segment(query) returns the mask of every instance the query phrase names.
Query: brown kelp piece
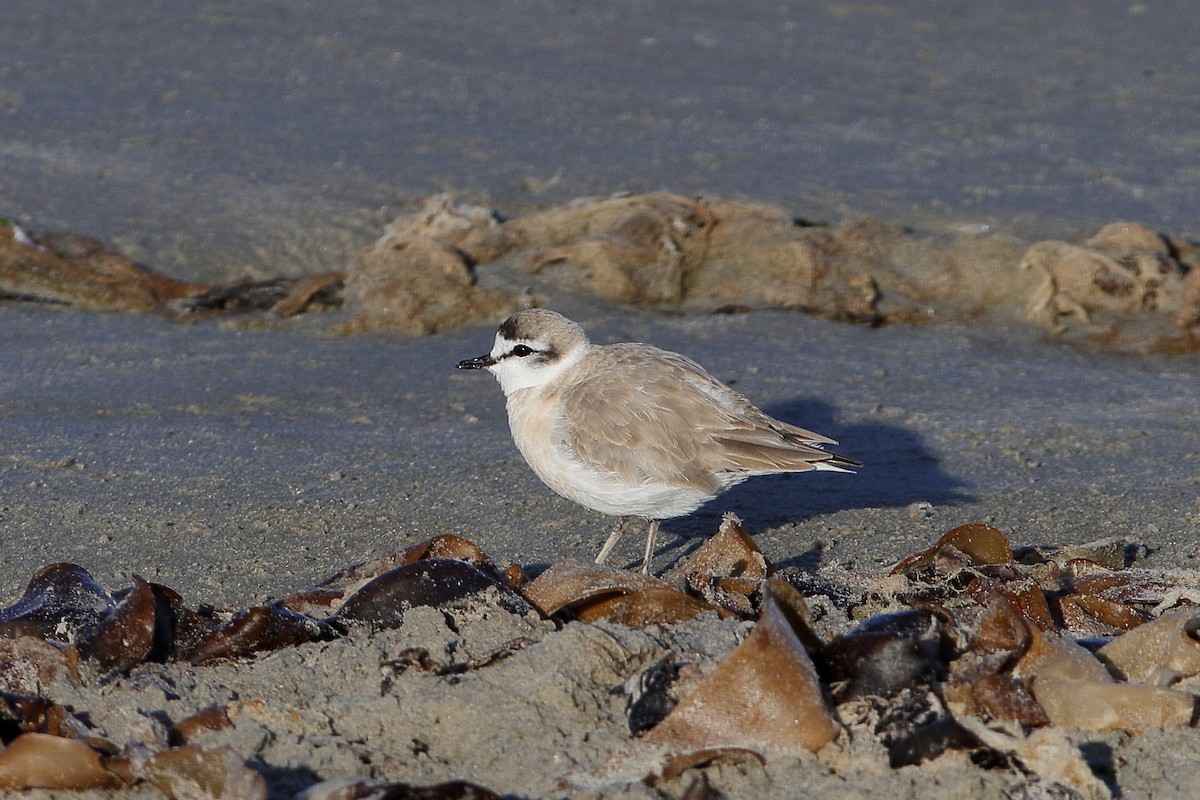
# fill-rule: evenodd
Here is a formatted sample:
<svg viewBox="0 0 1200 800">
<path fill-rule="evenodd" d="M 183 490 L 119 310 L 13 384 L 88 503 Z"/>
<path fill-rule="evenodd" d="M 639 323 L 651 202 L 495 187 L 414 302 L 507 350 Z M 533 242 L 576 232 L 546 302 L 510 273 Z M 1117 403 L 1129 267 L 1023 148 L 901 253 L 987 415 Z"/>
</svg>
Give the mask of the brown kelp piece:
<svg viewBox="0 0 1200 800">
<path fill-rule="evenodd" d="M 461 606 L 474 600 L 498 605 L 511 613 L 524 614 L 531 610 L 523 598 L 511 590 L 500 580 L 463 561 L 446 558 L 419 559 L 391 570 L 370 581 L 347 599 L 328 621 L 338 627 L 365 625 L 375 631 L 400 626 L 407 609 L 417 606 L 432 606 L 444 609 Z"/>
<path fill-rule="evenodd" d="M 252 607 L 236 613 L 179 656 L 196 665 L 211 663 L 221 660 L 247 657 L 260 652 L 267 652 L 316 640 L 322 636 L 322 627 L 317 621 L 305 615 L 290 610 L 278 604 Z"/>
<path fill-rule="evenodd" d="M 422 559 L 453 559 L 463 561 L 487 572 L 496 572 L 495 566 L 484 550 L 474 542 L 454 534 L 442 534 L 415 545 L 404 551 L 400 558 L 402 564 L 409 564 Z"/>
<path fill-rule="evenodd" d="M 766 580 L 771 571 L 770 565 L 748 532 L 742 527 L 739 519 L 734 514 L 726 514 L 716 534 L 706 540 L 702 545 L 672 568 L 664 577 L 670 581 L 673 577 L 694 574 L 703 574 L 756 581 Z"/>
<path fill-rule="evenodd" d="M 12 605 L 0 610 L 0 635 L 9 636 L 27 635 L 45 639 L 69 640 L 83 629 L 95 625 L 112 610 L 114 603 L 108 593 L 80 566 L 68 563 L 55 563 L 42 568 L 32 577 L 22 597 Z"/>
<path fill-rule="evenodd" d="M 705 611 L 720 611 L 715 606 L 672 587 L 646 589 L 639 591 L 592 599 L 579 606 L 575 612 L 580 621 L 591 623 L 603 620 L 631 627 L 642 628 L 652 624 L 674 624 L 693 617 Z"/>
<path fill-rule="evenodd" d="M 1089 594 L 1071 594 L 1055 598 L 1056 608 L 1064 629 L 1081 636 L 1106 636 L 1130 630 L 1143 624 L 1147 619 L 1133 609 L 1126 605 Z"/>
<path fill-rule="evenodd" d="M 983 610 L 971 627 L 969 634 L 969 649 L 978 652 L 1012 654 L 1013 663 L 1030 649 L 1034 629 L 1007 599 L 997 595 Z"/>
<path fill-rule="evenodd" d="M 158 628 L 158 602 L 152 586 L 139 576 L 133 575 L 134 586 L 122 599 L 114 610 L 80 636 L 77 646 L 82 657 L 94 659 L 103 670 L 116 670 L 126 672 L 145 661 L 155 643 L 155 635 Z"/>
<path fill-rule="evenodd" d="M 804 647 L 798 628 L 805 627 L 803 598 L 789 584 L 773 579 L 764 594 L 763 609 L 759 620 L 749 634 L 711 673 L 699 681 L 666 718 L 645 736 L 644 741 L 677 753 L 727 747 L 748 749 L 770 758 L 776 754 L 794 753 L 799 749 L 816 751 L 835 738 L 840 729 L 827 705 L 813 664 Z"/>
<path fill-rule="evenodd" d="M 548 616 L 568 610 L 584 623 L 603 620 L 638 628 L 653 624 L 670 624 L 691 618 L 705 611 L 714 611 L 724 614 L 724 610 L 700 598 L 695 597 L 659 578 L 597 564 L 572 561 L 556 562 L 522 589 L 525 596 L 543 615 Z"/>
<path fill-rule="evenodd" d="M 0 221 L 0 298 L 69 305 L 84 310 L 139 312 L 165 311 L 171 301 L 201 293 L 209 287 L 204 285 L 175 280 L 142 267 L 96 241 L 77 235 L 28 233 L 9 223 Z"/>
<path fill-rule="evenodd" d="M 1148 612 L 1158 605 L 1171 591 L 1179 586 L 1178 582 L 1140 570 L 1126 570 L 1115 572 L 1101 569 L 1093 562 L 1073 560 L 1066 563 L 1070 577 L 1070 588 L 1075 594 L 1092 596 L 1142 609 Z"/>
<path fill-rule="evenodd" d="M 1034 646 L 1036 638 L 1041 636 L 1040 629 L 1022 615 L 1003 595 L 996 593 L 984 609 L 962 609 L 956 618 L 965 635 L 965 647 L 950 661 L 942 692 L 947 706 L 957 718 L 969 714 L 1003 720 L 1015 720 L 1025 724 L 1045 724 L 1046 719 L 1034 702 L 1023 679 L 1013 674 L 1014 669 Z"/>
<path fill-rule="evenodd" d="M 124 783 L 117 775 L 105 768 L 101 753 L 81 741 L 43 733 L 29 732 L 18 736 L 0 752 L 0 788 L 27 789 L 35 788 L 73 790 L 99 788 L 118 788 Z"/>
<path fill-rule="evenodd" d="M 936 560 L 947 548 L 951 548 L 966 556 L 969 564 L 973 566 L 1008 563 L 1014 560 L 1011 546 L 1003 533 L 994 527 L 979 523 L 971 523 L 954 528 L 947 532 L 931 547 L 904 559 L 892 569 L 891 575 L 898 574 L 914 568 L 929 566 L 935 564 Z"/>
<path fill-rule="evenodd" d="M 708 539 L 694 552 L 679 562 L 663 577 L 715 606 L 747 619 L 756 616 L 756 605 L 763 583 L 772 571 L 771 566 L 748 532 L 743 529 L 736 515 L 726 514 L 716 534 Z"/>
<path fill-rule="evenodd" d="M 522 588 L 526 599 L 545 616 L 550 616 L 563 609 L 593 600 L 645 590 L 670 588 L 669 584 L 659 578 L 590 562 L 565 560 L 554 563 Z"/>
<path fill-rule="evenodd" d="M 217 704 L 212 704 L 189 716 L 173 724 L 169 731 L 169 740 L 172 745 L 186 744 L 193 737 L 233 727 L 233 723 L 225 707 Z"/>
<path fill-rule="evenodd" d="M 1040 727 L 1049 724 L 1050 720 L 1046 713 L 1033 696 L 1025 682 L 1009 673 L 999 673 L 978 678 L 971 686 L 971 692 L 976 703 L 992 720 L 1014 721 L 1028 728 Z"/>
<path fill-rule="evenodd" d="M 140 771 L 138 777 L 154 786 L 168 798 L 188 798 L 192 800 L 222 800 L 237 798 L 244 800 L 267 800 L 267 785 L 262 776 L 247 766 L 241 755 L 229 747 L 207 750 L 192 746 L 181 746 L 162 751 L 149 758 Z"/>
</svg>

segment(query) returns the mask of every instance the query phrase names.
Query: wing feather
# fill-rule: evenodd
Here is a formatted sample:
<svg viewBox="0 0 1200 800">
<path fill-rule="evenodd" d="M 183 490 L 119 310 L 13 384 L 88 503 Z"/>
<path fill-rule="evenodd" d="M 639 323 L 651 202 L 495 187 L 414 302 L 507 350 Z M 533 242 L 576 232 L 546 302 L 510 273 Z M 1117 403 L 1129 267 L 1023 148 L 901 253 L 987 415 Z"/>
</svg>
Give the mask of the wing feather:
<svg viewBox="0 0 1200 800">
<path fill-rule="evenodd" d="M 595 469 L 612 471 L 624 482 L 686 485 L 712 494 L 739 477 L 764 472 L 805 471 L 817 468 L 836 469 L 858 465 L 853 460 L 822 449 L 821 444 L 837 444 L 832 439 L 772 418 L 686 357 L 646 345 L 627 344 L 593 348 L 580 368 L 592 377 L 582 381 L 571 375 L 564 375 L 562 394 L 563 424 L 559 434 L 581 461 Z"/>
</svg>

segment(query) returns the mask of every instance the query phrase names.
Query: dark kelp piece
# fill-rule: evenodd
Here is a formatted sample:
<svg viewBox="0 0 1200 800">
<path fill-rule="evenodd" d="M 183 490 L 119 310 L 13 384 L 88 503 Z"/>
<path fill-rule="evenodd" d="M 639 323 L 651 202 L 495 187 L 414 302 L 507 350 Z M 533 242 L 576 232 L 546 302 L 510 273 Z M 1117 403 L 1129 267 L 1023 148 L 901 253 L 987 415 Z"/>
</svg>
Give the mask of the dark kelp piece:
<svg viewBox="0 0 1200 800">
<path fill-rule="evenodd" d="M 510 613 L 523 614 L 531 610 L 526 602 L 499 580 L 462 561 L 442 558 L 420 560 L 395 568 L 372 580 L 347 599 L 327 621 L 338 627 L 366 625 L 375 631 L 399 626 L 407 609 L 417 606 L 450 607 L 492 590 L 498 604 Z"/>
<path fill-rule="evenodd" d="M 914 610 L 877 615 L 820 648 L 816 661 L 823 678 L 832 686 L 835 699 L 840 703 L 861 696 L 891 697 L 918 684 L 927 684 L 933 680 L 941 664 L 939 653 L 940 632 L 938 621 L 932 613 Z"/>
<path fill-rule="evenodd" d="M 316 640 L 322 636 L 322 629 L 317 620 L 276 605 L 254 607 L 235 613 L 229 620 L 214 631 L 184 657 L 194 665 L 199 665 L 225 659 L 247 657 L 259 652 L 271 651 Z"/>
<path fill-rule="evenodd" d="M 126 673 L 145 661 L 155 643 L 155 636 L 157 628 L 158 602 L 152 586 L 139 576 L 133 575 L 134 586 L 117 605 L 115 609 L 94 626 L 83 632 L 77 644 L 81 656 L 95 660 L 103 670 L 117 670 Z"/>
<path fill-rule="evenodd" d="M 281 605 L 298 612 L 328 614 L 339 602 L 359 589 L 372 580 L 404 563 L 403 555 L 395 551 L 386 551 L 373 559 L 348 566 L 316 585 L 289 596 L 280 601 Z"/>
<path fill-rule="evenodd" d="M 69 563 L 55 563 L 42 568 L 32 577 L 23 596 L 15 603 L 0 611 L 0 635 L 12 637 L 26 635 L 46 639 L 68 641 L 83 629 L 95 625 L 112 610 L 114 603 L 109 594 L 80 566 Z"/>
</svg>

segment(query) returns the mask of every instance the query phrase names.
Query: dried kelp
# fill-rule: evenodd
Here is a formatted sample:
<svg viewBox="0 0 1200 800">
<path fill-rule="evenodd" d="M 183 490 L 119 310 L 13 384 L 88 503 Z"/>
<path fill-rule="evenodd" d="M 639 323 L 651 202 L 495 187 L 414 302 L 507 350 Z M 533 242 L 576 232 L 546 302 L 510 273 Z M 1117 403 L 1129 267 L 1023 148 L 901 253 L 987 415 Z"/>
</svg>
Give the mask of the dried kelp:
<svg viewBox="0 0 1200 800">
<path fill-rule="evenodd" d="M 401 625 L 405 611 L 415 606 L 429 606 L 448 608 L 487 594 L 493 603 L 515 614 L 524 614 L 531 610 L 523 598 L 498 579 L 464 561 L 448 558 L 421 558 L 389 571 L 369 582 L 348 598 L 328 620 L 333 625 L 344 628 L 365 624 L 375 631 Z"/>
<path fill-rule="evenodd" d="M 582 199 L 504 220 L 491 209 L 459 204 L 446 195 L 430 196 L 417 211 L 398 217 L 342 271 L 291 278 L 246 279 L 221 285 L 191 283 L 160 275 L 83 236 L 33 234 L 0 219 L 0 299 L 56 303 L 84 309 L 161 313 L 179 319 L 262 311 L 284 316 L 346 304 L 352 317 L 341 329 L 350 332 L 378 327 L 428 334 L 476 321 L 500 319 L 536 300 L 525 286 L 502 289 L 480 282 L 480 268 L 502 260 L 546 290 L 582 293 L 622 303 L 695 308 L 789 308 L 833 319 L 874 325 L 991 319 L 1007 324 L 1023 317 L 1045 329 L 1099 347 L 1195 353 L 1200 322 L 1200 248 L 1188 241 L 1125 222 L 1109 224 L 1085 242 L 1025 242 L 1006 235 L 934 237 L 866 218 L 825 225 L 801 222 L 776 207 L 654 192 Z"/>
<path fill-rule="evenodd" d="M 0 611 L 0 635 L 12 637 L 25 635 L 46 638 L 71 639 L 85 629 L 97 624 L 113 610 L 114 602 L 105 590 L 82 568 L 72 564 L 58 563 L 42 568 L 31 579 L 22 597 L 12 605 Z"/>
<path fill-rule="evenodd" d="M 499 565 L 470 540 L 445 535 L 343 570 L 317 586 L 277 602 L 237 610 L 189 604 L 174 591 L 135 576 L 129 589 L 111 595 L 79 566 L 57 563 L 37 572 L 21 597 L 0 614 L 0 784 L 16 787 L 123 787 L 145 782 L 170 796 L 265 797 L 267 784 L 233 749 L 203 745 L 240 724 L 239 703 L 211 705 L 177 720 L 161 719 L 148 744 L 110 741 L 90 713 L 77 713 L 47 699 L 55 682 L 120 681 L 149 663 L 233 664 L 284 649 L 406 626 L 417 608 L 434 609 L 447 619 L 511 615 L 611 635 L 616 625 L 662 632 L 704 613 L 742 627 L 726 654 L 698 664 L 671 648 L 625 678 L 627 745 L 587 778 L 589 787 L 622 780 L 705 782 L 698 776 L 730 764 L 746 770 L 800 752 L 843 748 L 844 734 L 876 737 L 895 768 L 965 750 L 977 764 L 1024 770 L 1088 796 L 1106 796 L 1061 728 L 1137 731 L 1193 724 L 1200 671 L 1200 610 L 1181 604 L 1196 593 L 1180 579 L 1129 567 L 1127 546 L 1112 542 L 1069 548 L 1013 548 L 1001 530 L 978 524 L 955 527 L 929 548 L 905 559 L 847 611 L 854 621 L 844 631 L 824 626 L 820 637 L 809 623 L 805 598 L 778 577 L 736 518 L 728 517 L 714 536 L 660 578 L 578 561 L 554 563 L 528 582 L 516 565 Z M 538 641 L 518 635 L 466 656 L 410 646 L 379 662 L 381 697 L 401 692 L 401 675 L 453 685 L 485 675 Z M 491 797 L 489 790 L 466 782 L 419 785 L 334 781 L 312 786 L 306 797 Z"/>
<path fill-rule="evenodd" d="M 124 781 L 105 767 L 101 753 L 84 743 L 74 739 L 48 734 L 30 732 L 19 735 L 0 751 L 0 788 L 23 788 L 68 789 L 111 788 L 124 785 Z"/>
<path fill-rule="evenodd" d="M 867 219 L 828 225 L 803 224 L 775 207 L 658 192 L 585 199 L 501 221 L 491 210 L 457 204 L 444 194 L 428 199 L 421 210 L 395 219 L 380 240 L 365 250 L 347 269 L 347 302 L 357 320 L 350 328 L 381 327 L 428 333 L 480 317 L 499 318 L 530 301 L 518 292 L 506 294 L 476 284 L 479 267 L 504 259 L 556 290 L 580 292 L 623 303 L 702 307 L 791 308 L 834 319 L 871 324 L 994 318 L 1006 322 L 1022 316 L 1056 333 L 1078 330 L 1093 343 L 1124 348 L 1195 349 L 1194 328 L 1200 321 L 1200 257 L 1194 244 L 1129 223 L 1110 224 L 1085 243 L 1050 242 L 1029 243 L 1007 236 L 964 236 L 945 240 Z"/>
<path fill-rule="evenodd" d="M 0 218 L 0 299 L 64 305 L 82 310 L 157 313 L 180 319 L 264 310 L 280 316 L 290 316 L 311 309 L 340 306 L 343 275 L 339 272 L 299 277 L 236 281 L 220 286 L 177 280 L 134 262 L 100 242 L 77 235 L 28 232 Z"/>
<path fill-rule="evenodd" d="M 798 748 L 816 751 L 835 738 L 839 729 L 826 701 L 814 667 L 803 642 L 813 636 L 806 623 L 803 598 L 785 582 L 774 581 L 765 594 L 762 615 L 746 639 L 709 675 L 700 681 L 661 722 L 644 737 L 645 742 L 663 746 L 673 753 L 688 752 L 727 747 L 743 748 L 766 755 L 791 752 Z"/>
</svg>

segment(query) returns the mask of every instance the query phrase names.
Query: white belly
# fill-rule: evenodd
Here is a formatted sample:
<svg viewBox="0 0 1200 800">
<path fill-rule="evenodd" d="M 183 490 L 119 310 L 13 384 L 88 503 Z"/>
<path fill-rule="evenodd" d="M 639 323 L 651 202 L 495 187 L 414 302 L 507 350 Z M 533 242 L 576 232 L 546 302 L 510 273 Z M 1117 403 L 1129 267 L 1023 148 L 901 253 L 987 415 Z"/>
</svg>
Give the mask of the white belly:
<svg viewBox="0 0 1200 800">
<path fill-rule="evenodd" d="M 692 486 L 654 482 L 631 483 L 599 465 L 584 465 L 562 442 L 553 429 L 561 422 L 544 403 L 514 401 L 510 396 L 508 406 L 510 427 L 515 442 L 527 462 L 540 479 L 558 494 L 595 511 L 614 516 L 636 516 L 654 519 L 667 519 L 687 515 L 717 495 L 699 490 Z"/>
</svg>

